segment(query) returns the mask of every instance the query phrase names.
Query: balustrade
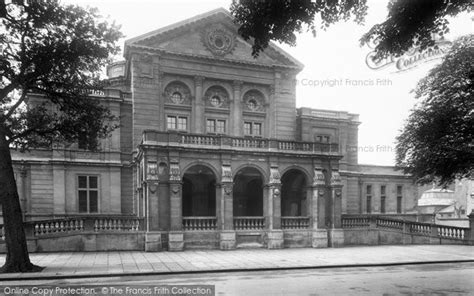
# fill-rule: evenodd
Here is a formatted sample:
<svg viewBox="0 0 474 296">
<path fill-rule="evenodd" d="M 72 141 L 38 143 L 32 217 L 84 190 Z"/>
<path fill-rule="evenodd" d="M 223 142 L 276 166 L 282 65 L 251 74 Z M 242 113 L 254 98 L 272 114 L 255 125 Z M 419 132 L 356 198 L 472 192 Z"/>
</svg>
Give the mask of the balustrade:
<svg viewBox="0 0 474 296">
<path fill-rule="evenodd" d="M 243 137 L 231 137 L 224 135 L 185 134 L 173 132 L 162 132 L 149 130 L 144 133 L 144 142 L 151 141 L 166 145 L 172 142 L 177 143 L 196 146 L 215 146 L 230 145 L 231 147 L 238 148 L 263 149 L 267 150 L 271 148 L 281 151 L 293 151 L 295 152 L 300 151 L 317 153 L 324 152 L 338 152 L 339 148 L 338 143 L 316 143 L 310 142 L 288 141 L 270 139 Z"/>
<path fill-rule="evenodd" d="M 281 217 L 281 228 L 284 229 L 307 229 L 309 226 L 309 217 Z"/>
<path fill-rule="evenodd" d="M 265 226 L 265 222 L 264 217 L 255 217 L 251 216 L 249 217 L 234 217 L 234 229 L 237 230 L 263 230 Z"/>
<path fill-rule="evenodd" d="M 183 217 L 183 229 L 186 231 L 190 231 L 209 230 L 213 230 L 217 229 L 217 218 L 215 217 Z"/>
<path fill-rule="evenodd" d="M 450 226 L 437 225 L 438 229 L 438 236 L 442 238 L 456 239 L 463 240 L 464 240 L 467 228 L 456 227 Z"/>
<path fill-rule="evenodd" d="M 342 217 L 342 227 L 345 228 L 360 228 L 369 227 L 370 223 L 370 218 L 368 217 Z"/>
</svg>

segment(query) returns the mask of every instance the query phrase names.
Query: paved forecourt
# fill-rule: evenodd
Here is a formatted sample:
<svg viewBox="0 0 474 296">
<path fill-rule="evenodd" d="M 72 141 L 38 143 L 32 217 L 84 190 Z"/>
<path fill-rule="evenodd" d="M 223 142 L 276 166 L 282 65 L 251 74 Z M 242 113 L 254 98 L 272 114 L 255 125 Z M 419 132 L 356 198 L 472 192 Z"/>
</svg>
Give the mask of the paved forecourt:
<svg viewBox="0 0 474 296">
<path fill-rule="evenodd" d="M 408 246 L 372 246 L 318 249 L 305 248 L 272 250 L 262 249 L 242 249 L 229 251 L 211 250 L 192 250 L 181 252 L 139 252 L 121 251 L 97 252 L 30 253 L 31 261 L 35 264 L 46 267 L 41 273 L 26 273 L 0 274 L 0 280 L 13 280 L 43 278 L 83 277 L 96 276 L 108 276 L 130 274 L 159 274 L 228 271 L 257 270 L 303 268 L 320 268 L 380 265 L 435 263 L 436 262 L 474 262 L 474 250 L 473 246 L 455 245 L 412 245 Z M 0 264 L 4 263 L 5 255 L 1 255 Z"/>
</svg>

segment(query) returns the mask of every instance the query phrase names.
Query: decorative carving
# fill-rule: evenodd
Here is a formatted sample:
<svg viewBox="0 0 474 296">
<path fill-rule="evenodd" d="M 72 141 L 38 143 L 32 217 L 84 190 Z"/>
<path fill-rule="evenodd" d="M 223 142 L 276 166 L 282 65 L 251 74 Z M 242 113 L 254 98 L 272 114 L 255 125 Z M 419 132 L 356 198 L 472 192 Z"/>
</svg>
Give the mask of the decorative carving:
<svg viewBox="0 0 474 296">
<path fill-rule="evenodd" d="M 231 195 L 233 190 L 233 189 L 231 185 L 226 185 L 228 186 L 224 186 L 224 193 L 227 195 Z"/>
<path fill-rule="evenodd" d="M 271 167 L 270 170 L 270 179 L 269 183 L 272 184 L 281 184 L 280 177 L 281 179 L 280 174 L 278 168 L 279 167 Z"/>
<path fill-rule="evenodd" d="M 270 85 L 269 90 L 270 88 L 270 94 L 273 95 L 275 94 L 275 85 L 271 84 L 273 85 Z"/>
<path fill-rule="evenodd" d="M 167 85 L 164 92 L 164 95 L 167 100 L 168 103 L 179 104 L 190 104 L 191 93 L 190 92 L 189 88 L 183 83 L 176 81 Z"/>
<path fill-rule="evenodd" d="M 243 99 L 246 109 L 252 111 L 264 111 L 265 101 L 263 96 L 262 93 L 256 90 L 251 90 L 247 92 L 246 92 Z"/>
<path fill-rule="evenodd" d="M 202 76 L 195 76 L 194 79 L 196 88 L 197 87 L 202 87 L 204 79 L 204 77 Z"/>
<path fill-rule="evenodd" d="M 230 165 L 225 165 L 223 166 L 222 167 L 222 182 L 233 182 L 233 178 L 232 171 Z"/>
<path fill-rule="evenodd" d="M 273 191 L 274 198 L 275 196 L 276 198 L 280 196 L 281 193 L 280 190 L 281 189 L 275 188 Z"/>
<path fill-rule="evenodd" d="M 338 171 L 333 170 L 331 176 L 331 186 L 342 186 L 342 183 L 341 178 Z"/>
<path fill-rule="evenodd" d="M 149 186 L 150 191 L 151 193 L 155 193 L 158 187 L 156 183 L 151 183 Z"/>
<path fill-rule="evenodd" d="M 243 83 L 242 81 L 238 80 L 234 80 L 233 83 L 233 87 L 234 91 L 241 91 L 241 90 Z"/>
<path fill-rule="evenodd" d="M 235 40 L 236 38 L 234 34 L 228 30 L 222 25 L 214 25 L 205 31 L 202 37 L 205 47 L 209 50 L 215 55 L 219 56 L 223 56 L 229 53 L 234 49 L 236 44 Z"/>
<path fill-rule="evenodd" d="M 321 168 L 315 168 L 314 171 L 313 186 L 323 186 L 326 184 L 325 180 L 325 176 Z"/>
<path fill-rule="evenodd" d="M 180 172 L 179 163 L 175 162 L 170 164 L 169 173 L 169 180 L 172 181 L 181 181 Z"/>
<path fill-rule="evenodd" d="M 342 193 L 342 190 L 341 189 L 337 189 L 333 192 L 335 192 L 335 196 L 337 197 L 341 197 Z"/>
<path fill-rule="evenodd" d="M 171 185 L 171 190 L 172 194 L 176 195 L 180 192 L 181 186 L 182 185 L 173 185 L 172 187 Z"/>
<path fill-rule="evenodd" d="M 229 97 L 225 89 L 219 86 L 213 86 L 208 89 L 207 89 L 205 94 L 204 97 L 206 102 L 206 106 L 208 106 L 216 108 L 228 108 L 229 102 Z"/>
<path fill-rule="evenodd" d="M 147 165 L 147 180 L 152 180 L 157 181 L 158 179 L 158 166 L 156 162 L 148 162 Z"/>
</svg>

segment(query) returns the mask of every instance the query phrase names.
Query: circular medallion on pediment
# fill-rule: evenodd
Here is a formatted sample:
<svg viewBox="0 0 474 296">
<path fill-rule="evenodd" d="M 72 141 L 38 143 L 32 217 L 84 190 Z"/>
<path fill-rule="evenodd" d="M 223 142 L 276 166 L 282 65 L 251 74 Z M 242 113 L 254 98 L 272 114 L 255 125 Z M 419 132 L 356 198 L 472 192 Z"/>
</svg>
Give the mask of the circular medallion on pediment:
<svg viewBox="0 0 474 296">
<path fill-rule="evenodd" d="M 235 45 L 235 35 L 224 27 L 222 26 L 214 26 L 205 31 L 204 36 L 204 44 L 213 54 L 222 56 L 230 52 L 234 49 Z"/>
</svg>

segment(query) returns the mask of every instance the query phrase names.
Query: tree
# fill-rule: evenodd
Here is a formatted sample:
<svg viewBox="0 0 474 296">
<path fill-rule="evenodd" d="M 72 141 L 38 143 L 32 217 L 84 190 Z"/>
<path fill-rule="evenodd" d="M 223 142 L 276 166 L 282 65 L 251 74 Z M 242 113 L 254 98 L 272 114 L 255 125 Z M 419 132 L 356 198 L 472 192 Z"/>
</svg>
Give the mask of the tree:
<svg viewBox="0 0 474 296">
<path fill-rule="evenodd" d="M 240 27 L 238 32 L 246 40 L 253 39 L 252 55 L 256 56 L 267 47 L 271 40 L 282 42 L 294 46 L 296 42 L 295 32 L 300 33 L 304 27 L 315 35 L 317 24 L 324 30 L 333 24 L 342 20 L 346 21 L 352 18 L 359 24 L 363 23 L 367 12 L 367 0 L 330 1 L 326 0 L 306 0 L 302 1 L 280 0 L 233 0 L 230 10 Z M 433 35 L 442 36 L 449 31 L 447 17 L 456 15 L 463 11 L 472 11 L 473 7 L 472 0 L 391 0 L 388 5 L 388 15 L 385 21 L 372 27 L 360 40 L 362 45 L 370 42 L 377 44 L 375 50 L 380 58 L 389 55 L 399 56 L 414 46 L 419 46 L 422 50 L 434 45 Z"/>
<path fill-rule="evenodd" d="M 403 169 L 405 173 L 412 174 L 421 185 L 435 181 L 441 185 L 447 185 L 456 179 L 470 176 L 474 167 L 474 91 L 473 83 L 474 79 L 474 35 L 469 35 L 456 40 L 451 49 L 443 59 L 441 64 L 432 69 L 427 76 L 420 81 L 414 91 L 415 97 L 422 101 L 411 112 L 403 129 L 397 138 L 396 153 L 396 164 Z"/>
<path fill-rule="evenodd" d="M 16 1 L 6 4 L 4 0 L 0 0 L 0 47 L 2 51 L 0 62 L 0 190 L 7 252 L 5 265 L 1 268 L 1 272 L 26 272 L 41 269 L 30 262 L 22 220 L 21 210 L 13 170 L 10 149 L 15 148 L 23 150 L 33 147 L 48 145 L 55 141 L 72 142 L 86 135 L 92 148 L 98 137 L 104 137 L 115 127 L 111 113 L 96 100 L 91 99 L 87 94 L 89 90 L 100 90 L 104 85 L 98 74 L 111 56 L 120 50 L 114 43 L 122 36 L 117 25 L 109 23 L 100 17 L 96 9 L 79 7 L 71 5 L 65 6 L 56 1 Z M 34 104 L 27 104 L 29 93 L 40 93 L 44 99 Z"/>
</svg>

